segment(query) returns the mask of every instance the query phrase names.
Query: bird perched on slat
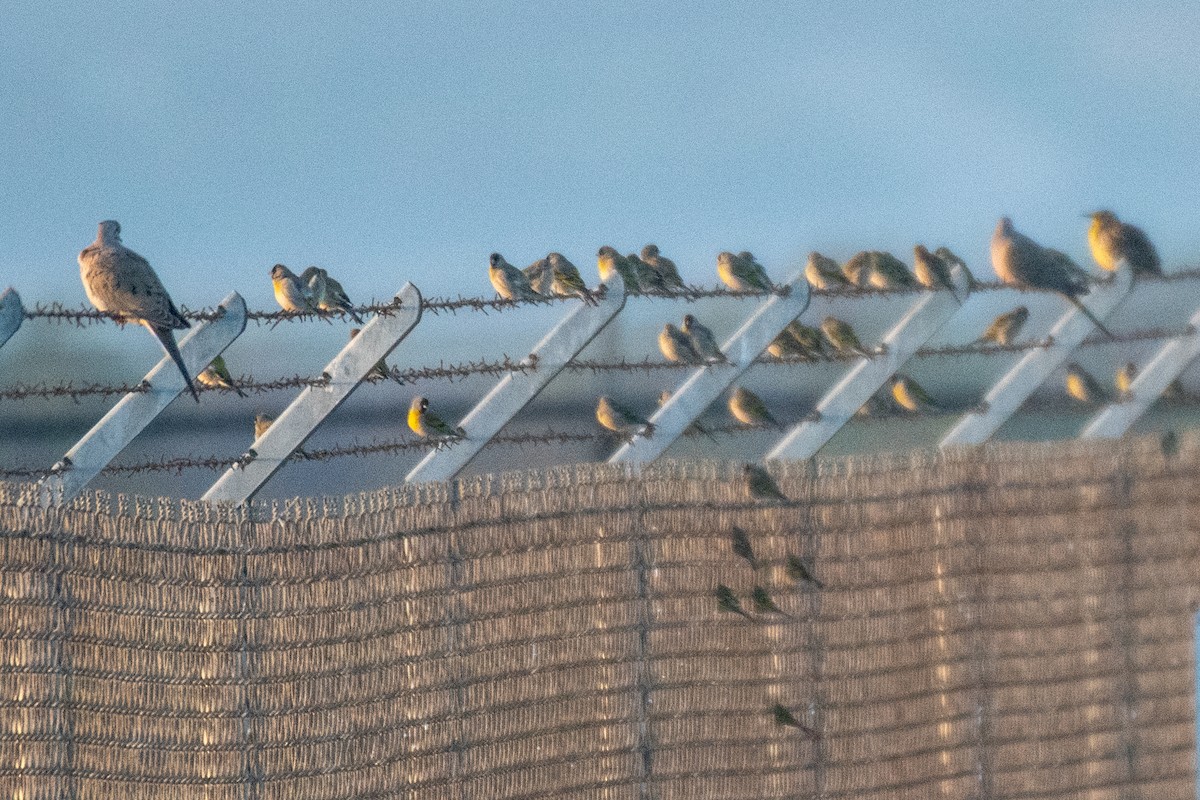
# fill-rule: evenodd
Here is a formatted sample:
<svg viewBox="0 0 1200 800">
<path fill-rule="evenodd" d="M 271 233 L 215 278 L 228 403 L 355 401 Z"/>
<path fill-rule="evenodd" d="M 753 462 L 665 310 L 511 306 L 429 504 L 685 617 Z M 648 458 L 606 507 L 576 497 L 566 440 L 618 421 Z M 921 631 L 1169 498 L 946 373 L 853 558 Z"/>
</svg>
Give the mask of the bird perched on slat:
<svg viewBox="0 0 1200 800">
<path fill-rule="evenodd" d="M 692 314 L 686 314 L 682 320 L 682 331 L 688 338 L 694 351 L 707 363 L 728 363 L 728 359 L 720 349 L 711 330 L 698 321 Z"/>
<path fill-rule="evenodd" d="M 1114 383 L 1119 399 L 1125 399 L 1129 397 L 1131 393 L 1131 386 L 1138 373 L 1137 365 L 1132 362 L 1127 362 L 1116 371 L 1114 378 Z"/>
<path fill-rule="evenodd" d="M 489 278 L 496 292 L 503 298 L 508 300 L 523 301 L 537 300 L 540 296 L 533 289 L 528 278 L 523 272 L 506 261 L 503 256 L 498 253 L 492 253 L 489 258 Z"/>
<path fill-rule="evenodd" d="M 777 358 L 783 358 L 789 356 L 798 356 L 809 359 L 818 360 L 826 357 L 823 334 L 818 329 L 805 325 L 797 319 L 788 324 L 785 328 L 767 348 L 768 353 Z"/>
<path fill-rule="evenodd" d="M 831 316 L 823 320 L 820 327 L 821 332 L 839 354 L 857 354 L 870 359 L 873 354 L 866 350 L 851 326 L 844 321 Z"/>
<path fill-rule="evenodd" d="M 641 291 L 641 287 L 636 269 L 626 258 L 618 253 L 615 248 L 606 245 L 600 248 L 597 255 L 598 272 L 602 281 L 608 282 L 614 274 L 619 274 L 625 285 L 626 293 L 635 293 Z"/>
<path fill-rule="evenodd" d="M 403 383 L 403 381 L 392 373 L 384 358 L 380 358 L 367 374 L 365 378 L 369 380 L 392 380 L 398 383 Z M 350 339 L 352 340 L 360 334 L 361 329 L 357 328 L 350 328 Z"/>
<path fill-rule="evenodd" d="M 222 356 L 216 355 L 208 366 L 197 375 L 197 381 L 208 388 L 233 390 L 241 397 L 247 397 L 246 393 L 233 383 L 232 377 Z"/>
<path fill-rule="evenodd" d="M 310 313 L 318 310 L 310 286 L 283 264 L 275 264 L 270 272 L 274 295 L 281 308 L 285 311 L 300 313 Z"/>
<path fill-rule="evenodd" d="M 598 301 L 594 295 L 587 287 L 578 269 L 564 256 L 556 252 L 551 252 L 546 257 L 550 278 L 550 288 L 552 292 L 559 294 L 578 296 L 590 305 L 598 305 Z"/>
<path fill-rule="evenodd" d="M 958 296 L 951 277 L 951 268 L 950 264 L 934 253 L 930 252 L 924 245 L 919 244 L 914 246 L 914 262 L 913 273 L 916 279 L 921 285 L 931 289 L 948 289 L 958 301 Z"/>
<path fill-rule="evenodd" d="M 913 413 L 934 413 L 943 410 L 918 383 L 910 377 L 898 374 L 889 378 L 888 383 L 894 401 L 902 408 Z"/>
<path fill-rule="evenodd" d="M 658 274 L 661 285 L 666 289 L 683 289 L 685 286 L 675 264 L 672 260 L 661 255 L 658 246 L 654 244 L 646 244 L 641 251 L 641 260 L 652 268 Z"/>
<path fill-rule="evenodd" d="M 940 246 L 933 253 L 940 258 L 951 268 L 957 266 L 962 270 L 968 286 L 974 289 L 977 284 L 977 281 L 964 261 L 954 253 L 948 247 Z"/>
<path fill-rule="evenodd" d="M 1012 344 L 1029 317 L 1029 309 L 1023 305 L 1015 308 L 1011 311 L 999 315 L 991 322 L 978 341 L 982 343 L 991 342 L 1004 346 L 1008 346 Z"/>
<path fill-rule="evenodd" d="M 465 430 L 460 427 L 452 427 L 443 420 L 435 413 L 429 410 L 429 400 L 422 396 L 415 396 L 411 402 L 407 417 L 407 424 L 412 431 L 422 438 L 453 439 L 465 438 Z"/>
<path fill-rule="evenodd" d="M 728 402 L 728 408 L 731 414 L 740 422 L 745 425 L 757 427 L 779 427 L 779 423 L 770 413 L 762 399 L 756 394 L 742 387 L 736 387 L 729 397 Z"/>
<path fill-rule="evenodd" d="M 601 396 L 598 401 L 596 412 L 597 421 L 604 427 L 625 437 L 631 438 L 639 434 L 646 437 L 652 436 L 654 429 L 654 425 L 637 413 L 605 396 Z"/>
<path fill-rule="evenodd" d="M 311 266 L 303 271 L 299 277 L 301 282 L 309 287 L 311 302 L 318 310 L 334 313 L 344 313 L 351 317 L 356 323 L 362 323 L 362 319 L 355 310 L 342 285 L 323 268 Z"/>
<path fill-rule="evenodd" d="M 805 269 L 805 275 L 811 286 L 818 289 L 835 289 L 853 286 L 837 262 L 815 251 L 809 254 Z"/>
<path fill-rule="evenodd" d="M 115 315 L 122 326 L 131 320 L 143 325 L 155 336 L 181 373 L 192 396 L 199 403 L 199 395 L 188 372 L 174 338 L 173 330 L 190 328 L 190 324 L 180 314 L 157 275 L 146 259 L 122 245 L 119 222 L 111 220 L 99 222 L 97 239 L 79 253 L 78 258 L 83 286 L 90 302 L 99 310 Z"/>
<path fill-rule="evenodd" d="M 893 289 L 914 288 L 918 285 L 917 281 L 909 271 L 906 265 L 892 254 L 881 251 L 869 251 L 867 280 L 868 284 L 878 289 Z"/>
<path fill-rule="evenodd" d="M 755 260 L 752 254 L 745 250 L 736 255 L 726 251 L 718 254 L 717 268 L 719 277 L 726 286 L 735 291 L 754 292 L 770 292 L 774 288 L 762 265 Z"/>
<path fill-rule="evenodd" d="M 255 415 L 254 424 L 255 436 L 256 440 L 262 437 L 265 432 L 269 429 L 275 420 L 274 417 L 262 413 Z"/>
<path fill-rule="evenodd" d="M 534 262 L 522 270 L 528 280 L 533 291 L 542 295 L 548 295 L 553 292 L 552 285 L 553 278 L 548 258 L 545 257 Z"/>
<path fill-rule="evenodd" d="M 717 441 L 711 430 L 697 421 L 694 421 L 684 430 L 683 435 L 702 435 L 706 436 L 714 441 Z M 669 390 L 662 390 L 658 398 L 657 405 L 661 408 L 672 397 L 673 393 Z"/>
<path fill-rule="evenodd" d="M 704 364 L 705 360 L 695 351 L 691 339 L 671 323 L 666 323 L 658 337 L 659 349 L 667 360 L 674 363 Z"/>
<path fill-rule="evenodd" d="M 752 499 L 781 500 L 786 501 L 788 498 L 782 492 L 770 474 L 764 469 L 753 464 L 748 463 L 743 466 L 742 478 L 745 491 Z"/>
<path fill-rule="evenodd" d="M 636 277 L 640 291 L 664 291 L 666 287 L 661 276 L 655 269 L 645 262 L 635 253 L 630 253 L 625 256 L 626 262 L 632 269 Z"/>
<path fill-rule="evenodd" d="M 1157 251 L 1145 233 L 1140 228 L 1119 220 L 1112 211 L 1100 210 L 1089 215 L 1092 221 L 1088 233 L 1089 244 L 1093 257 L 1103 270 L 1114 271 L 1123 259 L 1128 262 L 1134 274 L 1145 274 L 1162 275 L 1161 263 Z"/>
<path fill-rule="evenodd" d="M 998 223 L 991 241 L 991 255 L 994 269 L 1001 281 L 1011 285 L 1057 292 L 1078 308 L 1104 333 L 1112 339 L 1112 334 L 1103 324 L 1078 298 L 1088 292 L 1087 274 L 1060 252 L 1042 246 L 1017 231 L 1008 217 L 1002 217 Z"/>
<path fill-rule="evenodd" d="M 1068 395 L 1079 402 L 1086 404 L 1105 402 L 1109 399 L 1108 394 L 1093 376 L 1076 363 L 1072 362 L 1067 365 L 1066 370 L 1065 384 Z"/>
</svg>

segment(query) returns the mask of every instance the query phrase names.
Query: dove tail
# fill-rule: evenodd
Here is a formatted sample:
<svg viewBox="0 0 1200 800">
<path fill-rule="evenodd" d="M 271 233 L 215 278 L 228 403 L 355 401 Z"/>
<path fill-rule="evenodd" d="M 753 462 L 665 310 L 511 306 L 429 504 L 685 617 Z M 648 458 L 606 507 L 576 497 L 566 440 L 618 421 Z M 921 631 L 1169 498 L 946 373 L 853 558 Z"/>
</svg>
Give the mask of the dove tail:
<svg viewBox="0 0 1200 800">
<path fill-rule="evenodd" d="M 180 352 L 176 343 L 171 329 L 160 327 L 145 321 L 145 326 L 152 332 L 179 369 L 185 380 L 188 389 L 196 402 L 200 403 L 200 398 L 192 380 L 188 373 Z"/>
<path fill-rule="evenodd" d="M 1114 339 L 1116 338 L 1112 332 L 1076 297 L 1072 295 L 1065 295 L 1070 302 L 1076 306 L 1081 311 L 1095 324 L 1095 326 L 1109 338 Z"/>
</svg>

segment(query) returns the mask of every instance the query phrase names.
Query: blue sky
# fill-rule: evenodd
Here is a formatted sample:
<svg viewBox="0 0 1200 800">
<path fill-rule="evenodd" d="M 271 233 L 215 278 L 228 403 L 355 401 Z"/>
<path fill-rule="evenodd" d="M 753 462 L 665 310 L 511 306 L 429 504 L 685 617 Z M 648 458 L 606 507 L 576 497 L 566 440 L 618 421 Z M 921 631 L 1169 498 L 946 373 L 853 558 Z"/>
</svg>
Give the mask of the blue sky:
<svg viewBox="0 0 1200 800">
<path fill-rule="evenodd" d="M 0 285 L 13 284 L 30 300 L 83 301 L 75 259 L 104 217 L 121 220 L 127 244 L 149 258 L 178 302 L 198 308 L 237 288 L 255 308 L 272 306 L 267 272 L 272 263 L 321 264 L 340 276 L 353 297 L 386 296 L 410 278 L 428 294 L 487 293 L 486 256 L 494 249 L 521 265 L 555 248 L 589 268 L 601 243 L 629 250 L 655 240 L 693 282 L 712 283 L 716 251 L 749 249 L 780 276 L 816 247 L 842 259 L 863 248 L 889 248 L 907 258 L 915 241 L 951 245 L 986 274 L 987 242 L 998 215 L 1008 214 L 1033 237 L 1086 258 L 1083 212 L 1106 205 L 1151 232 L 1169 268 L 1200 261 L 1200 126 L 1200 7 L 1193 2 L 989 3 L 922 2 L 701 3 L 682 8 L 673 3 L 259 3 L 236 10 L 223 3 L 22 4 L 6 11 L 5 47 L 0 50 L 0 208 L 7 223 L 0 255 Z"/>
</svg>

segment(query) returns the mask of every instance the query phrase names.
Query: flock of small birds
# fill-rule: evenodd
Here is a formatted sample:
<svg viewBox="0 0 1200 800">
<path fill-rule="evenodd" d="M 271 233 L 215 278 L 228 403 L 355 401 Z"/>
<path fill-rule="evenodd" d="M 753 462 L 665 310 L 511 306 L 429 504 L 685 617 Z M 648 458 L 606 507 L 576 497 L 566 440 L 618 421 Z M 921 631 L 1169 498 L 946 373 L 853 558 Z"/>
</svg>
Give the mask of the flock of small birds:
<svg viewBox="0 0 1200 800">
<path fill-rule="evenodd" d="M 89 300 L 97 309 L 114 315 L 120 323 L 137 322 L 150 329 L 179 368 L 193 397 L 199 402 L 198 393 L 182 361 L 172 331 L 189 327 L 148 262 L 121 243 L 119 222 L 101 221 L 97 239 L 79 254 L 82 281 Z M 843 264 L 814 251 L 808 258 L 804 275 L 816 289 L 944 289 L 955 292 L 951 269 L 958 266 L 971 284 L 975 280 L 964 262 L 944 246 L 931 251 L 921 244 L 914 246 L 912 269 L 889 252 L 861 251 Z M 1016 230 L 1008 217 L 1000 219 L 991 238 L 991 261 L 999 280 L 1012 286 L 1056 292 L 1088 315 L 1100 331 L 1112 334 L 1079 300 L 1090 287 L 1090 275 L 1060 251 L 1042 246 Z M 521 270 L 494 252 L 488 260 L 488 278 L 500 298 L 530 302 L 555 296 L 575 297 L 596 305 L 601 294 L 587 285 L 578 268 L 561 254 L 554 251 Z M 275 299 L 285 312 L 349 315 L 358 324 L 362 321 L 341 284 L 324 269 L 312 265 L 297 275 L 281 263 L 270 270 Z M 1127 262 L 1135 275 L 1162 273 L 1160 259 L 1146 233 L 1107 210 L 1093 213 L 1087 239 L 1095 262 L 1108 272 Z M 852 356 L 871 358 L 879 353 L 864 344 L 848 322 L 829 315 L 816 328 L 794 319 L 766 349 L 772 357 L 813 360 Z M 675 263 L 649 243 L 640 252 L 623 255 L 608 245 L 597 252 L 597 270 L 603 282 L 619 274 L 630 292 L 669 292 L 686 288 Z M 729 362 L 711 330 L 690 313 L 677 324 L 667 321 L 658 337 L 659 350 L 669 362 L 716 368 Z M 738 292 L 768 293 L 776 290 L 763 266 L 748 252 L 719 252 L 715 271 L 725 287 Z M 1131 362 L 1117 372 L 1113 393 L 1075 363 L 1067 368 L 1067 395 L 1086 404 L 1123 397 L 1137 373 Z M 606 396 L 599 397 L 594 415 L 601 426 L 623 437 L 652 436 L 655 428 L 644 416 Z M 466 437 L 462 428 L 450 425 L 432 411 L 427 397 L 412 397 L 406 423 L 419 437 L 452 440 Z M 912 414 L 941 411 L 937 402 L 910 377 L 898 374 L 888 381 L 886 402 Z M 780 427 L 761 398 L 743 387 L 734 387 L 728 398 L 728 411 L 740 424 L 756 427 Z M 1007 346 L 1014 342 L 1030 314 L 1024 305 L 995 317 L 977 341 Z M 244 397 L 220 355 L 195 377 L 202 385 L 236 392 Z M 367 376 L 374 379 L 395 379 L 382 359 Z M 255 421 L 256 439 L 268 428 L 271 418 L 259 414 Z M 875 397 L 859 413 L 869 414 L 881 401 Z M 1183 392 L 1176 383 L 1167 394 Z M 693 431 L 708 434 L 697 422 Z"/>
</svg>

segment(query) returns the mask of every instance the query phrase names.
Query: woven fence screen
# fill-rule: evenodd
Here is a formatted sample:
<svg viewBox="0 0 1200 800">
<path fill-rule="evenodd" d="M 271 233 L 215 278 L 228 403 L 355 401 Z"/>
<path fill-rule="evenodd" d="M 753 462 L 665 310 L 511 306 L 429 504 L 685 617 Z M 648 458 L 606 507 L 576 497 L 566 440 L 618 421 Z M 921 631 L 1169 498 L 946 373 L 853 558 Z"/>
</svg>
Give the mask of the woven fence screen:
<svg viewBox="0 0 1200 800">
<path fill-rule="evenodd" d="M 1188 436 L 1166 449 L 1157 437 L 1106 443 L 1003 444 L 951 452 L 773 465 L 787 503 L 748 498 L 735 463 L 672 463 L 631 475 L 616 467 L 589 465 L 314 501 L 300 500 L 236 509 L 93 493 L 58 511 L 33 506 L 27 486 L 0 487 L 0 798 L 322 799 L 329 798 L 670 798 L 1193 797 L 1193 616 L 1200 582 L 1200 439 Z M 730 548 L 732 527 L 745 530 L 756 564 Z M 717 587 L 727 586 L 744 614 L 720 607 Z M 797 557 L 816 581 L 796 575 Z"/>
</svg>

